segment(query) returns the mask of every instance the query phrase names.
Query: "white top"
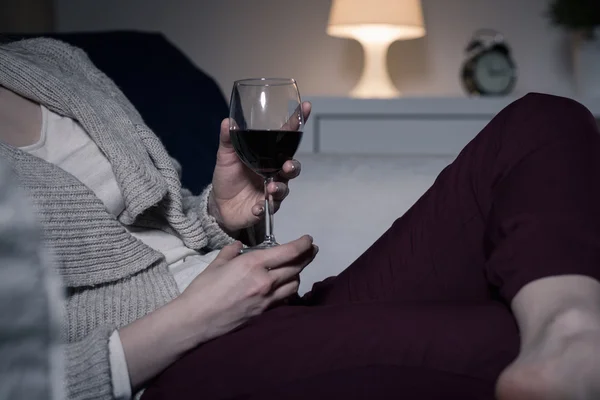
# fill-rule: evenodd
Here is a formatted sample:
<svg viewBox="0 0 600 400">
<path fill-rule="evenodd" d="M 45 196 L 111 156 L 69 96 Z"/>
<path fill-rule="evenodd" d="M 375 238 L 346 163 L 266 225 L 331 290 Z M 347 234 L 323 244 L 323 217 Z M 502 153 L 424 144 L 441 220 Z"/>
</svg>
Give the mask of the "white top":
<svg viewBox="0 0 600 400">
<path fill-rule="evenodd" d="M 70 118 L 61 116 L 40 105 L 42 114 L 42 124 L 40 140 L 34 144 L 20 149 L 56 165 L 74 176 L 94 192 L 111 214 L 117 217 L 125 210 L 124 200 L 111 166 L 107 158 L 79 124 Z M 163 254 L 181 293 L 216 257 L 218 250 L 203 255 L 186 247 L 179 237 L 161 230 L 129 226 L 124 226 L 134 237 Z M 133 396 L 125 356 L 118 332 L 114 331 L 109 340 L 110 362 L 114 397 L 118 400 L 128 400 Z"/>
</svg>

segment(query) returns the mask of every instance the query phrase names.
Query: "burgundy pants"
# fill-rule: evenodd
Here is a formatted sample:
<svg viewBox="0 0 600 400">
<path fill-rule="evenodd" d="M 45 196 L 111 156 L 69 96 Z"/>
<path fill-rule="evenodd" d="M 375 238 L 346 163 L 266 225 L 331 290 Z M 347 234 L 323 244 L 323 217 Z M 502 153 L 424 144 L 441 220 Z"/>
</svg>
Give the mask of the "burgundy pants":
<svg viewBox="0 0 600 400">
<path fill-rule="evenodd" d="M 142 400 L 170 399 L 261 399 L 492 399 L 497 376 L 518 354 L 519 334 L 508 304 L 525 284 L 544 277 L 565 274 L 581 274 L 600 279 L 600 138 L 594 119 L 586 109 L 571 100 L 533 93 L 507 107 L 480 133 L 440 175 L 423 197 L 356 261 L 340 275 L 318 283 L 297 305 L 277 307 L 238 330 L 199 347 L 170 367 L 150 385 Z"/>
</svg>

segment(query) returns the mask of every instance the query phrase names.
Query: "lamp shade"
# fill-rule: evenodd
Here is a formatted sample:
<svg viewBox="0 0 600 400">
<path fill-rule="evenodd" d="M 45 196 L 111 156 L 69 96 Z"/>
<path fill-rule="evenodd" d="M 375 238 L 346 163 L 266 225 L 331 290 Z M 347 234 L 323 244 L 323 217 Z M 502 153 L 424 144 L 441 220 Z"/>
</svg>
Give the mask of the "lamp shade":
<svg viewBox="0 0 600 400">
<path fill-rule="evenodd" d="M 363 40 L 371 37 L 374 41 L 384 30 L 388 39 L 391 34 L 396 40 L 417 38 L 425 35 L 423 16 L 420 0 L 333 0 L 329 18 L 327 33 L 332 36 L 350 38 L 361 36 Z"/>
</svg>

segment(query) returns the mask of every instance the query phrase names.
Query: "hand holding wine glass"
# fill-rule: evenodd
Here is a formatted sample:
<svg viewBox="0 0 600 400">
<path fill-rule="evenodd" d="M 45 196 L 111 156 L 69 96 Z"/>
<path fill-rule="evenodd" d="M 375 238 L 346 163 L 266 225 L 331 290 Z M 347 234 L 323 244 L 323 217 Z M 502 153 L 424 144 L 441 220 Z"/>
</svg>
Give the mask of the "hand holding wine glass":
<svg viewBox="0 0 600 400">
<path fill-rule="evenodd" d="M 263 177 L 244 164 L 234 149 L 230 129 L 230 119 L 225 119 L 221 126 L 221 137 L 213 181 L 213 188 L 209 202 L 209 209 L 223 228 L 227 231 L 234 234 L 241 229 L 251 226 L 262 227 L 265 208 L 265 196 L 263 192 Z M 299 106 L 300 100 L 294 83 L 291 90 L 294 94 L 290 95 L 290 89 L 283 90 L 287 85 L 287 79 L 285 85 L 277 87 L 274 92 L 284 93 L 284 96 L 267 95 L 266 91 L 273 93 L 273 89 L 266 89 L 262 92 L 254 88 L 255 96 L 245 95 L 247 99 L 255 98 L 254 104 L 261 105 L 261 93 L 265 93 L 262 101 L 269 112 L 278 111 L 279 118 L 274 130 L 296 130 L 301 131 L 303 122 L 309 117 L 311 107 L 309 102 L 301 103 L 301 114 Z M 298 161 L 291 159 L 284 162 L 279 173 L 271 174 L 273 182 L 269 183 L 267 193 L 272 197 L 269 204 L 271 211 L 276 211 L 288 192 L 287 182 L 300 174 L 301 166 Z M 280 103 L 279 111 L 274 109 L 275 99 L 285 97 Z M 234 104 L 236 95 L 232 94 L 231 110 L 233 114 L 236 108 Z M 268 80 L 257 80 L 259 85 L 269 84 Z M 290 97 L 294 99 L 290 105 L 287 100 Z M 244 103 L 243 109 L 248 109 L 248 104 Z"/>
<path fill-rule="evenodd" d="M 269 187 L 274 181 L 275 176 L 282 170 L 284 163 L 292 159 L 301 142 L 304 118 L 300 96 L 296 82 L 292 79 L 270 79 L 262 78 L 235 81 L 231 97 L 229 126 L 232 144 L 237 154 L 246 166 L 264 179 L 264 193 L 265 237 L 262 243 L 245 251 L 269 248 L 277 245 L 273 230 L 273 214 L 275 210 L 273 194 L 269 192 Z"/>
</svg>

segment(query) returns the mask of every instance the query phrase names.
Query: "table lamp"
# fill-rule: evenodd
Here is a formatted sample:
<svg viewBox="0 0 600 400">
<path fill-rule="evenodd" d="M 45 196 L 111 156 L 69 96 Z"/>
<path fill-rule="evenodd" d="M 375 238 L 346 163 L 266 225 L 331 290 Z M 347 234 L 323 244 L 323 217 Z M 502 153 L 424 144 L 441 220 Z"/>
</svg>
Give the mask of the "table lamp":
<svg viewBox="0 0 600 400">
<path fill-rule="evenodd" d="M 328 23 L 327 32 L 331 36 L 356 39 L 363 46 L 365 58 L 363 70 L 359 82 L 350 93 L 352 97 L 367 98 L 386 98 L 399 97 L 400 93 L 394 85 L 387 71 L 387 54 L 389 46 L 397 40 L 404 40 L 418 38 L 425 35 L 425 31 L 420 0 L 333 0 Z"/>
</svg>

